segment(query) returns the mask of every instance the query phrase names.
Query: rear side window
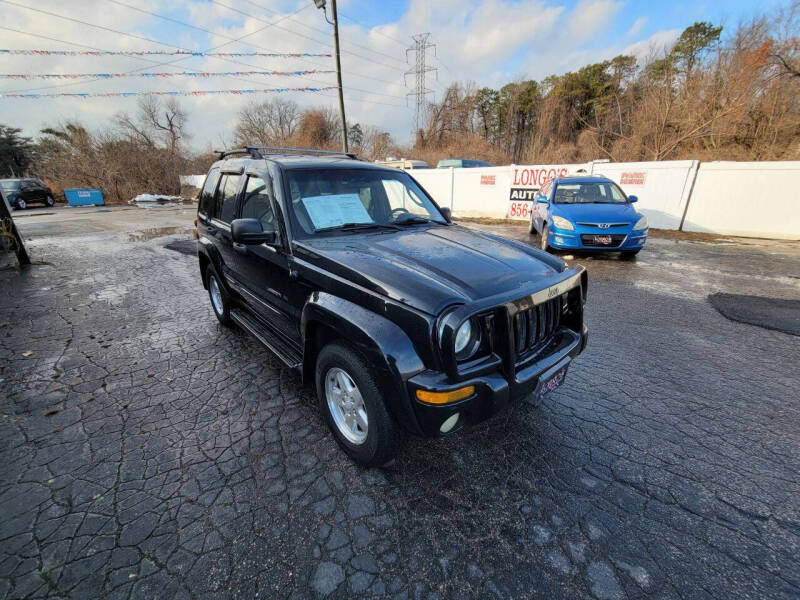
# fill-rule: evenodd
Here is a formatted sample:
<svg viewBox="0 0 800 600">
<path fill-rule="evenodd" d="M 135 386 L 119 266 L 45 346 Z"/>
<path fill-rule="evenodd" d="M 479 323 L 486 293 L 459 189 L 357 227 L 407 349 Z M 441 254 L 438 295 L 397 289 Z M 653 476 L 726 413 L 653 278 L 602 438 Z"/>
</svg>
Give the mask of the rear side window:
<svg viewBox="0 0 800 600">
<path fill-rule="evenodd" d="M 199 206 L 199 211 L 207 216 L 212 216 L 214 206 L 213 204 L 214 196 L 219 178 L 219 173 L 217 169 L 214 169 L 209 172 L 200 195 Z"/>
<path fill-rule="evenodd" d="M 276 230 L 268 183 L 258 177 L 250 176 L 247 180 L 246 188 L 241 213 L 241 218 L 254 218 L 259 220 L 264 231 L 274 231 Z"/>
<path fill-rule="evenodd" d="M 220 220 L 226 223 L 230 223 L 235 216 L 236 200 L 240 179 L 240 175 L 226 174 L 222 178 L 216 194 L 216 204 L 215 217 Z"/>
</svg>

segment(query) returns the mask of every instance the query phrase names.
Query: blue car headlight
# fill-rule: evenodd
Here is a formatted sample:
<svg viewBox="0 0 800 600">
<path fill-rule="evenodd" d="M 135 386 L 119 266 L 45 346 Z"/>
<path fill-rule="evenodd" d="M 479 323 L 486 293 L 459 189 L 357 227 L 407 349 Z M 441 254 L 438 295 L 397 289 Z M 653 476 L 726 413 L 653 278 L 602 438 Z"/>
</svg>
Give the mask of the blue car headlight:
<svg viewBox="0 0 800 600">
<path fill-rule="evenodd" d="M 642 230 L 648 228 L 648 222 L 646 216 L 642 215 L 634 225 L 632 230 Z"/>
<path fill-rule="evenodd" d="M 555 228 L 559 229 L 568 230 L 575 230 L 573 225 L 568 219 L 558 216 L 553 215 L 551 221 Z"/>
</svg>

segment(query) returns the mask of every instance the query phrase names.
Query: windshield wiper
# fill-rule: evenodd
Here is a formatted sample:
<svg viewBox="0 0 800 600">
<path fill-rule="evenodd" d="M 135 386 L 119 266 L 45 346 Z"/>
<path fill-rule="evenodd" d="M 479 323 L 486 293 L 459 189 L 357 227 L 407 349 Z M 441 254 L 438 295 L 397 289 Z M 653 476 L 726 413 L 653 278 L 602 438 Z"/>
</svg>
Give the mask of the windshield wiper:
<svg viewBox="0 0 800 600">
<path fill-rule="evenodd" d="M 422 216 L 415 215 L 410 217 L 396 220 L 394 222 L 395 226 L 411 224 L 417 224 L 428 223 L 432 221 L 430 219 Z"/>
<path fill-rule="evenodd" d="M 399 230 L 398 226 L 390 224 L 374 223 L 363 223 L 351 222 L 338 225 L 316 229 L 315 233 L 334 230 L 351 231 L 371 229 L 380 228 L 394 230 Z"/>
</svg>

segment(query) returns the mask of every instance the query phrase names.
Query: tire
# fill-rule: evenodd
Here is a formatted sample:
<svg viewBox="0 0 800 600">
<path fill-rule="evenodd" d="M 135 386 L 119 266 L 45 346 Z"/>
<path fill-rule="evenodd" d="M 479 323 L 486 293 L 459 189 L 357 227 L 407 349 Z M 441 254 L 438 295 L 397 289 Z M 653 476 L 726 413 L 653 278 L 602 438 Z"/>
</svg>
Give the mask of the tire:
<svg viewBox="0 0 800 600">
<path fill-rule="evenodd" d="M 315 377 L 318 399 L 322 413 L 337 442 L 354 461 L 366 467 L 383 466 L 392 459 L 400 446 L 400 437 L 397 426 L 387 408 L 385 395 L 372 374 L 374 370 L 360 354 L 345 344 L 334 342 L 325 346 L 317 357 Z M 341 404 L 350 404 L 349 408 Z"/>
<path fill-rule="evenodd" d="M 232 321 L 230 317 L 230 299 L 214 268 L 209 264 L 206 269 L 206 279 L 208 286 L 209 296 L 214 313 L 221 324 L 228 327 L 232 326 Z"/>
<path fill-rule="evenodd" d="M 551 248 L 548 243 L 549 227 L 548 223 L 544 223 L 540 239 L 540 249 L 546 252 L 551 252 Z"/>
<path fill-rule="evenodd" d="M 55 203 L 53 197 L 50 195 L 48 195 L 45 199 L 45 205 L 48 207 L 52 207 L 54 204 Z"/>
<path fill-rule="evenodd" d="M 640 249 L 636 249 L 638 250 L 630 251 L 622 251 L 620 257 L 623 260 L 635 260 L 636 256 L 640 251 Z"/>
<path fill-rule="evenodd" d="M 22 210 L 26 209 L 27 205 L 27 204 L 24 199 L 18 199 L 16 203 L 16 208 L 20 210 Z"/>
</svg>

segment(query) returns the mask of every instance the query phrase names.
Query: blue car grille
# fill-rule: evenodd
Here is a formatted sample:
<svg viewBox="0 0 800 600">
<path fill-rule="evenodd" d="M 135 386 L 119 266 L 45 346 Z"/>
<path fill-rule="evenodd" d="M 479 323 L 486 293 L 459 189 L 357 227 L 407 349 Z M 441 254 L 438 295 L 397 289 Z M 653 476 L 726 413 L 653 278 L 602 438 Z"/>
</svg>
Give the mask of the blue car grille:
<svg viewBox="0 0 800 600">
<path fill-rule="evenodd" d="M 515 350 L 519 358 L 543 346 L 552 336 L 560 324 L 564 306 L 566 294 L 517 313 L 514 318 L 514 332 Z"/>
<path fill-rule="evenodd" d="M 621 245 L 627 236 L 626 234 L 581 234 L 581 241 L 584 247 L 617 247 Z M 605 243 L 596 241 L 596 238 L 610 238 L 610 243 Z"/>
</svg>

